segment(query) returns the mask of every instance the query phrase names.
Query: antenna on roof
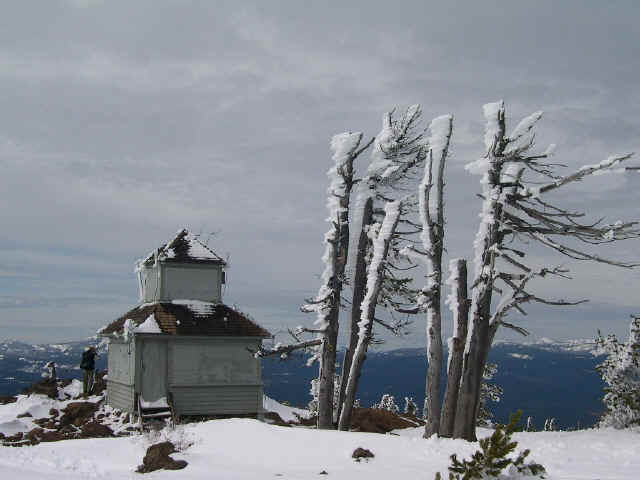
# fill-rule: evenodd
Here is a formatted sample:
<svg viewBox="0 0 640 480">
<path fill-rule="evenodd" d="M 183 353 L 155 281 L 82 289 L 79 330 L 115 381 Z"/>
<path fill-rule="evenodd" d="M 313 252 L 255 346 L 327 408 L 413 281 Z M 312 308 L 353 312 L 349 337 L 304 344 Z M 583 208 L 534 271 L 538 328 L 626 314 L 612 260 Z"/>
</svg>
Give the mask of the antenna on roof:
<svg viewBox="0 0 640 480">
<path fill-rule="evenodd" d="M 222 231 L 218 230 L 220 231 L 213 231 L 208 233 L 207 238 L 205 242 L 205 245 L 208 246 L 210 239 L 215 236 L 219 234 Z"/>
</svg>

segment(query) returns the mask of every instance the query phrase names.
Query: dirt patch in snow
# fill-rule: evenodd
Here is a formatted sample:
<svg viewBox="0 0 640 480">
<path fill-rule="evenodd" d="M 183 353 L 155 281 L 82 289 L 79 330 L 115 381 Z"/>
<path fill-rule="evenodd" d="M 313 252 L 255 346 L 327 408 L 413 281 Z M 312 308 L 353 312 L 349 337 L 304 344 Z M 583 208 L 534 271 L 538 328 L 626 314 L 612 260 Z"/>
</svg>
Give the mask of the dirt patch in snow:
<svg viewBox="0 0 640 480">
<path fill-rule="evenodd" d="M 130 416 L 114 409 L 104 403 L 104 396 L 92 396 L 84 400 L 72 401 L 82 395 L 82 386 L 79 381 L 60 380 L 56 383 L 46 380 L 27 388 L 30 394 L 7 398 L 3 404 L 17 404 L 12 410 L 23 411 L 12 420 L 7 416 L 3 421 L 7 429 L 4 433 L 0 432 L 0 446 L 24 446 L 35 445 L 41 442 L 49 442 L 62 440 L 86 438 L 102 438 L 129 435 L 138 431 L 130 422 Z M 104 383 L 101 374 L 94 390 L 101 390 Z M 53 388 L 47 394 L 46 388 Z M 42 416 L 44 412 L 48 412 L 48 416 Z M 52 396 L 54 387 L 56 394 Z M 24 410 L 20 408 L 24 404 Z"/>
<path fill-rule="evenodd" d="M 115 436 L 111 428 L 96 421 L 92 421 L 82 425 L 80 438 L 100 438 L 113 437 Z"/>
<path fill-rule="evenodd" d="M 89 402 L 71 402 L 67 407 L 62 410 L 63 414 L 60 419 L 60 424 L 63 426 L 72 424 L 73 425 L 79 427 L 88 422 L 90 418 L 92 418 L 94 414 L 98 409 L 99 406 L 95 403 Z"/>
<path fill-rule="evenodd" d="M 385 434 L 397 429 L 412 428 L 419 426 L 424 425 L 423 421 L 412 416 L 406 415 L 401 416 L 386 410 L 367 408 L 356 408 L 353 410 L 351 430 L 356 431 L 372 433 L 380 433 Z M 312 427 L 316 425 L 316 417 L 304 418 L 298 417 L 298 421 L 295 424 Z"/>
<path fill-rule="evenodd" d="M 187 462 L 183 460 L 175 460 L 169 455 L 177 451 L 173 443 L 166 441 L 152 445 L 148 448 L 142 464 L 135 470 L 139 473 L 147 473 L 161 469 L 172 470 L 177 470 L 185 468 L 187 466 Z"/>
<path fill-rule="evenodd" d="M 12 403 L 14 403 L 17 401 L 17 397 L 13 396 L 0 396 L 0 405 L 4 405 Z"/>
<path fill-rule="evenodd" d="M 393 430 L 408 428 L 413 428 L 422 424 L 419 420 L 408 417 L 401 416 L 386 410 L 366 408 L 356 408 L 353 412 L 353 416 L 351 430 L 356 431 L 375 433 L 387 433 Z"/>
<path fill-rule="evenodd" d="M 284 421 L 278 413 L 274 412 L 265 412 L 264 415 L 265 422 L 274 425 L 280 426 L 291 427 L 291 423 L 288 423 Z"/>
<path fill-rule="evenodd" d="M 47 378 L 26 388 L 22 393 L 27 395 L 34 394 L 41 394 L 53 399 L 58 399 L 58 389 L 68 386 L 72 381 L 67 379 L 65 380 L 54 381 Z"/>
<path fill-rule="evenodd" d="M 359 462 L 362 458 L 366 459 L 373 458 L 376 456 L 370 450 L 359 447 L 357 448 L 356 448 L 352 454 L 352 458 Z"/>
</svg>

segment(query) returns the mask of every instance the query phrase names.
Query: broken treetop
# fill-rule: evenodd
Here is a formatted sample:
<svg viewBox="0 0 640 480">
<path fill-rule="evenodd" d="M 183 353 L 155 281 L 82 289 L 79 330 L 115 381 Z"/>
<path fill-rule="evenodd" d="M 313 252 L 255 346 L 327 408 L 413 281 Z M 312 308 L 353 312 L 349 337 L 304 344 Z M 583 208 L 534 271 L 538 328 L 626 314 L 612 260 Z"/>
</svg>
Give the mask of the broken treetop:
<svg viewBox="0 0 640 480">
<path fill-rule="evenodd" d="M 154 258 L 157 254 L 159 260 L 165 262 L 188 263 L 204 263 L 226 265 L 225 261 L 204 244 L 193 234 L 186 229 L 183 229 L 179 231 L 174 239 L 156 250 L 152 251 L 146 258 L 142 259 L 139 263 L 149 266 L 154 263 Z"/>
<path fill-rule="evenodd" d="M 98 334 L 103 335 L 123 335 L 125 322 L 129 319 L 133 322 L 133 327 L 139 327 L 152 315 L 160 331 L 154 332 L 173 335 L 220 336 L 247 337 L 271 337 L 270 333 L 259 326 L 242 313 L 223 304 L 190 300 L 174 300 L 170 302 L 159 302 L 141 305 L 128 312 L 102 329 Z M 149 333 L 144 331 L 140 333 Z"/>
</svg>

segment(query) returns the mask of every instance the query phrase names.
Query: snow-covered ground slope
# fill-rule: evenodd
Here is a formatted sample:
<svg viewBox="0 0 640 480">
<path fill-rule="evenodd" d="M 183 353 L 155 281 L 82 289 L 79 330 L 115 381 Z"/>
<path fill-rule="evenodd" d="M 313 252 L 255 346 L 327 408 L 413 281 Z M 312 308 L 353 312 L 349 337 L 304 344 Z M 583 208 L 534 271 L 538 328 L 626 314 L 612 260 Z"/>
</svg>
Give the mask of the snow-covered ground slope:
<svg viewBox="0 0 640 480">
<path fill-rule="evenodd" d="M 468 457 L 478 446 L 464 441 L 434 438 L 427 440 L 421 438 L 422 428 L 399 431 L 397 435 L 387 435 L 278 427 L 248 419 L 231 419 L 195 423 L 140 436 L 104 439 L 70 440 L 19 448 L 0 448 L 0 478 L 27 480 L 44 479 L 137 479 L 141 475 L 134 472 L 149 445 L 167 439 L 186 449 L 172 456 L 190 463 L 183 471 L 159 471 L 148 474 L 148 478 L 219 479 L 244 479 L 271 478 L 304 479 L 316 478 L 321 471 L 326 471 L 331 479 L 433 479 L 436 471 L 446 472 L 450 454 L 457 453 L 459 458 Z M 560 480 L 591 479 L 636 479 L 640 470 L 640 433 L 631 431 L 587 430 L 588 431 L 520 433 L 515 436 L 521 447 L 532 449 L 530 458 L 541 463 L 547 468 L 548 478 Z M 367 462 L 356 463 L 350 456 L 356 447 L 368 448 L 376 457 Z"/>
<path fill-rule="evenodd" d="M 18 395 L 16 402 L 4 405 L 0 405 L 0 432 L 6 436 L 10 436 L 18 432 L 27 432 L 39 426 L 32 421 L 39 418 L 50 417 L 50 409 L 62 410 L 70 403 L 78 400 L 82 393 L 82 384 L 77 380 L 73 380 L 69 385 L 59 390 L 59 394 L 58 399 L 52 399 L 44 395 L 35 394 L 31 395 Z M 85 401 L 95 402 L 99 401 L 102 397 L 92 396 Z"/>
<path fill-rule="evenodd" d="M 265 395 L 263 398 L 263 407 L 265 411 L 277 413 L 285 422 L 297 422 L 301 418 L 309 418 L 310 414 L 309 410 L 292 407 L 284 405 Z"/>
<path fill-rule="evenodd" d="M 74 379 L 68 386 L 58 389 L 58 398 L 54 399 L 42 394 L 17 395 L 14 402 L 0 405 L 0 438 L 12 436 L 19 433 L 26 434 L 34 429 L 44 427 L 44 431 L 50 432 L 62 427 L 59 417 L 70 404 L 86 403 L 96 404 L 95 412 L 91 412 L 84 422 L 89 422 L 99 417 L 99 423 L 110 428 L 114 434 L 128 434 L 128 430 L 134 427 L 129 416 L 115 410 L 103 402 L 104 398 L 103 394 L 92 395 L 82 399 L 82 383 Z M 39 421 L 48 419 L 57 424 L 55 428 L 50 425 L 44 425 Z M 72 429 L 79 433 L 82 424 L 77 424 Z"/>
</svg>

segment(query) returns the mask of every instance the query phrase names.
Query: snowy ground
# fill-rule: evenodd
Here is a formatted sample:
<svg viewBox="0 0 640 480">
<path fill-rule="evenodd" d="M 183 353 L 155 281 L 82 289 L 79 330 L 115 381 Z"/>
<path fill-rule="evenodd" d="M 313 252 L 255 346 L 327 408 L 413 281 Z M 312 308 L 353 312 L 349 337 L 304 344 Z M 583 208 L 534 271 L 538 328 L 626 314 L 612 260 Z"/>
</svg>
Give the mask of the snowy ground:
<svg viewBox="0 0 640 480">
<path fill-rule="evenodd" d="M 275 477 L 290 479 L 316 478 L 321 471 L 327 471 L 331 479 L 433 479 L 436 471 L 446 473 L 450 455 L 455 452 L 459 458 L 467 458 L 477 449 L 477 445 L 457 440 L 433 438 L 424 441 L 421 428 L 401 430 L 394 435 L 327 431 L 317 431 L 312 429 L 279 427 L 248 419 L 229 419 L 190 424 L 130 437 L 58 441 L 17 448 L 0 446 L 0 478 L 25 480 L 46 479 L 116 479 L 141 478 L 134 470 L 140 464 L 148 445 L 169 439 L 182 451 L 173 457 L 190 462 L 186 469 L 178 471 L 160 471 L 147 474 L 148 478 L 219 479 L 250 479 Z M 550 479 L 563 480 L 592 479 L 635 479 L 640 477 L 640 431 L 619 431 L 606 429 L 571 432 L 545 432 L 519 433 L 515 435 L 521 449 L 528 448 L 532 453 L 529 458 L 544 465 Z M 18 402 L 0 406 L 0 430 L 6 435 L 34 428 L 33 419 L 47 416 L 50 408 L 62 409 L 80 393 L 80 383 L 75 381 L 60 393 L 60 400 L 53 400 L 41 395 L 18 396 Z M 286 422 L 309 413 L 304 410 L 290 408 L 265 396 L 264 409 L 277 412 Z M 375 458 L 368 462 L 356 463 L 350 456 L 357 446 L 374 451 Z M 480 437 L 490 435 L 490 430 L 479 430 Z M 33 417 L 15 418 L 28 411 Z M 109 423 L 117 431 L 122 425 Z M 101 397 L 95 396 L 88 400 L 97 402 Z"/>
<path fill-rule="evenodd" d="M 420 428 L 399 431 L 397 436 L 365 433 L 351 433 L 271 426 L 251 419 L 228 419 L 187 425 L 139 436 L 104 439 L 70 440 L 20 448 L 0 447 L 0 478 L 26 480 L 45 479 L 139 479 L 141 475 L 134 472 L 149 445 L 167 439 L 186 449 L 182 453 L 174 454 L 174 458 L 187 460 L 190 464 L 181 471 L 160 471 L 147 474 L 146 478 L 219 479 L 244 479 L 271 478 L 302 479 L 318 478 L 319 473 L 325 469 L 331 479 L 433 479 L 436 471 L 446 472 L 450 454 L 455 452 L 460 457 L 469 457 L 477 445 L 457 440 L 436 439 L 422 440 Z M 640 470 L 640 432 L 601 430 L 588 430 L 575 432 L 555 432 L 521 433 L 516 435 L 521 447 L 532 449 L 531 459 L 540 462 L 547 468 L 550 479 L 636 479 Z M 355 447 L 364 447 L 374 452 L 375 458 L 368 462 L 357 463 L 350 457 Z"/>
<path fill-rule="evenodd" d="M 19 432 L 26 433 L 40 426 L 33 421 L 42 418 L 51 418 L 51 408 L 61 412 L 72 402 L 81 402 L 100 403 L 104 398 L 102 394 L 88 396 L 87 398 L 82 398 L 82 383 L 75 379 L 69 385 L 58 390 L 58 399 L 53 399 L 41 394 L 17 395 L 17 402 L 0 405 L 0 433 L 8 437 Z M 130 421 L 129 416 L 116 411 L 111 406 L 101 403 L 95 414 L 104 417 L 99 421 L 110 428 L 116 435 L 134 426 Z"/>
</svg>

